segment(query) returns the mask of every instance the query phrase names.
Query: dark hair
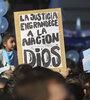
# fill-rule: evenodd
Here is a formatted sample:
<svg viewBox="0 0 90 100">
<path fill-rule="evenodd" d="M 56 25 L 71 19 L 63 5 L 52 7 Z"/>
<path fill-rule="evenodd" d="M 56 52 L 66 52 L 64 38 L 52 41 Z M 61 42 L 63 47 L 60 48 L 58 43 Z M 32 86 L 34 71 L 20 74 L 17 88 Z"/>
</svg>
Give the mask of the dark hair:
<svg viewBox="0 0 90 100">
<path fill-rule="evenodd" d="M 52 71 L 52 70 L 42 67 L 38 67 L 32 68 L 33 67 L 29 68 L 23 67 L 19 68 L 21 70 L 19 71 L 17 67 L 17 70 L 14 71 L 14 75 L 19 85 L 26 84 L 29 82 L 32 83 L 39 81 L 41 81 L 45 82 L 49 80 L 55 80 L 57 82 L 61 83 L 65 83 L 65 79 L 64 78 L 60 73 Z M 31 66 L 29 65 L 28 65 L 29 67 Z M 23 66 L 25 66 L 24 64 Z"/>
<path fill-rule="evenodd" d="M 18 83 L 26 76 L 27 76 L 28 72 L 29 74 L 32 69 L 32 67 L 28 64 L 20 64 L 22 65 L 18 65 L 13 73 L 13 74 L 9 80 L 8 80 L 6 85 L 4 89 L 4 92 L 9 95 L 12 95 L 15 88 Z"/>
<path fill-rule="evenodd" d="M 72 60 L 68 58 L 66 59 L 67 67 L 68 67 L 72 69 L 75 68 L 75 62 Z"/>
<path fill-rule="evenodd" d="M 69 85 L 68 83 L 68 88 L 70 92 L 75 98 L 75 100 L 82 100 L 84 96 L 83 88 L 80 86 L 76 84 L 72 83 L 70 83 Z"/>
<path fill-rule="evenodd" d="M 69 68 L 70 68 L 72 73 L 74 74 L 78 74 L 78 75 L 82 72 L 81 68 L 78 67 L 73 60 L 67 58 L 66 61 L 68 69 Z"/>
<path fill-rule="evenodd" d="M 7 33 L 2 34 L 2 46 L 4 42 L 7 42 L 10 37 L 13 37 L 14 39 L 14 35 L 10 33 L 6 32 Z"/>
<path fill-rule="evenodd" d="M 56 82 L 57 82 L 64 85 L 65 81 L 64 77 L 60 74 L 57 72 L 55 72 L 49 69 L 41 67 L 38 66 L 38 67 L 33 68 L 29 65 L 19 65 L 19 67 L 17 67 L 17 68 L 14 72 L 12 77 L 10 78 L 12 79 L 9 79 L 5 87 L 5 89 L 4 89 L 6 94 L 13 95 L 15 94 L 16 99 L 17 98 L 21 97 L 25 98 L 23 97 L 28 97 L 29 99 L 30 100 L 47 100 L 48 96 L 48 91 L 47 87 L 48 81 L 53 80 Z M 18 89 L 21 89 L 22 92 L 22 89 L 28 89 L 24 91 L 23 94 L 20 95 L 18 91 L 17 93 Z M 24 92 L 26 91 L 32 91 L 30 92 Z M 28 87 L 28 88 L 25 87 L 29 86 Z"/>
<path fill-rule="evenodd" d="M 42 79 L 46 80 L 53 79 L 57 79 L 55 80 L 61 83 L 64 83 L 65 81 L 64 77 L 59 73 L 51 70 L 51 69 L 46 68 L 42 67 L 35 67 L 34 70 L 35 71 L 39 74 L 38 75 L 42 76 L 43 78 Z"/>
<path fill-rule="evenodd" d="M 79 75 L 79 79 L 84 89 L 85 84 L 88 83 L 90 84 L 90 73 L 83 72 Z"/>
<path fill-rule="evenodd" d="M 82 99 L 85 100 L 90 100 L 90 97 L 88 96 L 86 96 Z"/>
<path fill-rule="evenodd" d="M 86 94 L 90 99 L 90 87 L 89 85 L 86 89 Z"/>
<path fill-rule="evenodd" d="M 81 85 L 81 83 L 79 79 L 79 74 L 81 73 L 81 69 L 80 71 L 78 67 L 77 67 L 75 68 L 74 69 L 71 73 L 72 74 L 69 74 L 66 78 L 66 82 L 69 83 L 75 83 Z"/>
<path fill-rule="evenodd" d="M 2 89 L 4 88 L 0 89 L 0 100 L 12 100 L 11 96 L 9 96 L 6 94 L 4 94 L 4 89 Z"/>
</svg>

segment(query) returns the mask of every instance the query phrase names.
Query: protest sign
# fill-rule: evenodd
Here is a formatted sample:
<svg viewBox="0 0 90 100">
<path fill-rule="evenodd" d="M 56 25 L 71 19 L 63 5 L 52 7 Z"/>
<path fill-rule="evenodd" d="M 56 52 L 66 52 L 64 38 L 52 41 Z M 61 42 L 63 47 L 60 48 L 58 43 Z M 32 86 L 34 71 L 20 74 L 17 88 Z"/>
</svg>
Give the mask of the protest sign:
<svg viewBox="0 0 90 100">
<path fill-rule="evenodd" d="M 18 56 L 19 64 L 25 63 L 23 64 L 29 64 L 33 66 L 33 67 L 38 66 L 40 66 L 52 69 L 56 71 L 65 71 L 66 69 L 66 63 L 64 46 L 63 33 L 62 24 L 61 9 L 59 8 L 55 8 L 57 9 L 53 9 L 39 10 L 29 11 L 15 12 L 14 14 L 15 24 L 16 36 L 17 44 Z"/>
<path fill-rule="evenodd" d="M 83 57 L 82 61 L 83 65 L 83 70 L 90 73 L 90 48 L 84 51 L 83 52 Z"/>
<path fill-rule="evenodd" d="M 89 54 L 90 56 L 90 48 L 84 51 L 83 52 L 83 58 L 86 58 Z"/>
<path fill-rule="evenodd" d="M 83 64 L 83 70 L 90 73 L 90 55 L 86 57 L 82 60 Z"/>
</svg>

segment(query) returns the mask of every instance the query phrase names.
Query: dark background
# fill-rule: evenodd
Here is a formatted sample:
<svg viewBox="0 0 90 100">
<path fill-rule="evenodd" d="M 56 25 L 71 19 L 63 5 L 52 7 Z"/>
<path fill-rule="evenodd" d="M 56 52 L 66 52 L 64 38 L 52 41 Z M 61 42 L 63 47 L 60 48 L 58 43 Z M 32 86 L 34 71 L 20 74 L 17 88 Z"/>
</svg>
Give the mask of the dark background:
<svg viewBox="0 0 90 100">
<path fill-rule="evenodd" d="M 90 0 L 61 0 L 62 6 L 66 15 L 66 19 L 63 23 L 65 29 L 75 30 L 76 28 L 76 21 L 77 17 L 80 17 L 81 18 L 82 28 L 83 30 L 88 29 L 90 29 Z M 47 9 L 49 5 L 50 1 L 51 0 L 9 0 L 9 2 L 11 6 L 11 10 L 14 11 L 21 11 L 30 10 L 43 9 Z"/>
</svg>

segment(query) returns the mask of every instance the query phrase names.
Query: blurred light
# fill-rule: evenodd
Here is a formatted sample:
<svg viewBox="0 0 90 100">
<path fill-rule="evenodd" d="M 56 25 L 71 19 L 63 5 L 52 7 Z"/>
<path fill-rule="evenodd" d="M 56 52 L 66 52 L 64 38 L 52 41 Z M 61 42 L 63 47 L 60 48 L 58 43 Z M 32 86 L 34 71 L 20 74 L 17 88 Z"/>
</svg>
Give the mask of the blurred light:
<svg viewBox="0 0 90 100">
<path fill-rule="evenodd" d="M 79 17 L 78 16 L 76 23 L 76 30 L 81 30 L 81 21 Z"/>
</svg>

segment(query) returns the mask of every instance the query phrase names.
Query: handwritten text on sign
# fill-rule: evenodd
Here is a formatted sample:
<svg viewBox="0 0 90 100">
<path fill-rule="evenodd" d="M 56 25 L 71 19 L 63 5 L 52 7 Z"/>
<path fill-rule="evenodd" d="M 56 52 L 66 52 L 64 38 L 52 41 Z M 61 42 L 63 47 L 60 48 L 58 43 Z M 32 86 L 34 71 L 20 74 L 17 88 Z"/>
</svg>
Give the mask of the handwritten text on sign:
<svg viewBox="0 0 90 100">
<path fill-rule="evenodd" d="M 54 67 L 60 67 L 62 66 L 61 59 L 60 41 L 59 38 L 60 36 L 59 35 L 58 18 L 58 13 L 56 12 L 50 12 L 46 13 L 42 13 L 30 14 L 20 15 L 20 23 L 21 39 L 23 54 L 24 59 L 23 57 L 23 59 L 24 63 L 28 63 L 32 65 L 33 66 L 40 66 L 53 68 Z"/>
</svg>

